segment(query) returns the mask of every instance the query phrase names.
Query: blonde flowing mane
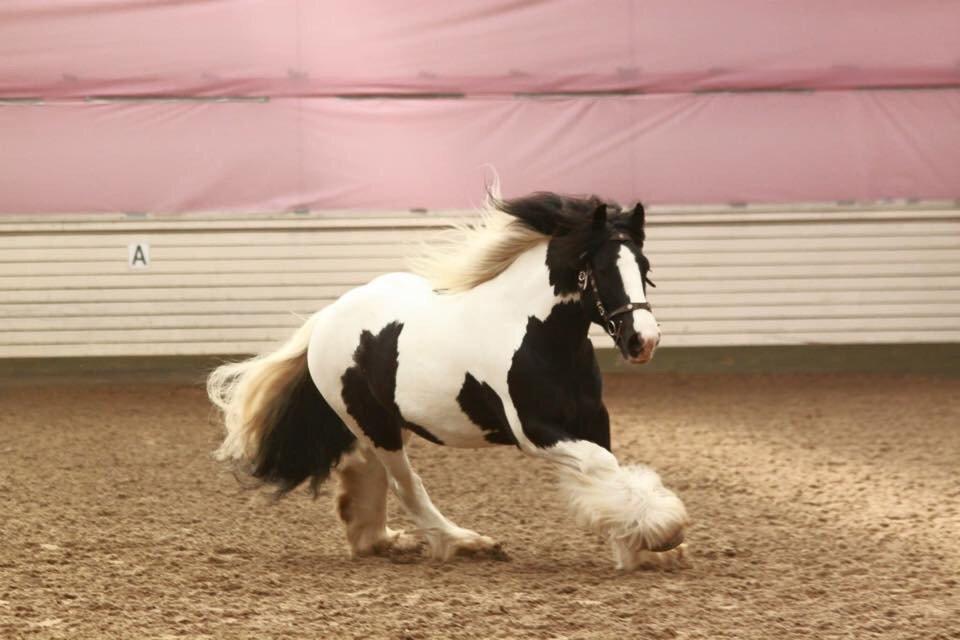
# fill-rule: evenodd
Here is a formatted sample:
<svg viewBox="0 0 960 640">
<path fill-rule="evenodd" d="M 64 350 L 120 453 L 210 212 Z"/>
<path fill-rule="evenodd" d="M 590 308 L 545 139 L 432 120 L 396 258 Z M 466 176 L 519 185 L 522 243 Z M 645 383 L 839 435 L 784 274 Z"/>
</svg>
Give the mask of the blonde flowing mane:
<svg viewBox="0 0 960 640">
<path fill-rule="evenodd" d="M 451 293 L 466 291 L 494 278 L 507 269 L 521 254 L 538 244 L 548 240 L 549 236 L 538 231 L 498 208 L 499 198 L 490 194 L 477 222 L 459 224 L 440 233 L 436 239 L 423 246 L 421 255 L 410 259 L 407 264 L 411 271 L 427 279 L 436 290 Z"/>
</svg>

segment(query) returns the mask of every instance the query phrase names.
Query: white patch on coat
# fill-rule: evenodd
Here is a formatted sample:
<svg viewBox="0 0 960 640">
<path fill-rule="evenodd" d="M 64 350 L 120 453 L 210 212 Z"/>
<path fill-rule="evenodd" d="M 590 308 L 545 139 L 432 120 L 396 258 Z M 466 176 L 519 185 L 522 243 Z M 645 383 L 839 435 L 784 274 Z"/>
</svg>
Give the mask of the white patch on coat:
<svg viewBox="0 0 960 640">
<path fill-rule="evenodd" d="M 630 302 L 647 302 L 642 275 L 635 256 L 628 247 L 621 245 L 618 255 L 617 265 L 625 291 Z M 634 330 L 646 341 L 653 340 L 655 345 L 660 339 L 660 330 L 654 315 L 649 311 L 640 309 L 632 312 Z"/>
</svg>

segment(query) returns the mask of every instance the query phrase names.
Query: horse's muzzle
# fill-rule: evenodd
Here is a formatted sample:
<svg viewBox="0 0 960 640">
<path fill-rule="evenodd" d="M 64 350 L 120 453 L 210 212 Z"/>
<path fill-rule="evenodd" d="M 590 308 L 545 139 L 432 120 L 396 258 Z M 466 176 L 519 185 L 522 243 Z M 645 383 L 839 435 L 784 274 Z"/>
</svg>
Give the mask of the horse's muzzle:
<svg viewBox="0 0 960 640">
<path fill-rule="evenodd" d="M 643 364 L 650 361 L 659 341 L 659 337 L 652 339 L 645 339 L 638 333 L 633 333 L 620 345 L 621 351 L 626 360 L 632 364 Z"/>
</svg>

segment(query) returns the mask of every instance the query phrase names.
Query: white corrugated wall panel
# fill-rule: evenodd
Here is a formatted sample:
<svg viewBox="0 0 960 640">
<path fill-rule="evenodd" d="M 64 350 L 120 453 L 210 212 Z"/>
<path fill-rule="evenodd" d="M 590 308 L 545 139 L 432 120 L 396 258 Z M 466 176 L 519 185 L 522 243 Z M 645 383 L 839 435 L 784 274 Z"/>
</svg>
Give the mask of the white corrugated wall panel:
<svg viewBox="0 0 960 640">
<path fill-rule="evenodd" d="M 270 216 L 191 216 L 144 218 L 106 216 L 7 218 L 0 221 L 0 357 L 223 354 L 260 351 L 286 337 L 302 318 L 378 274 L 403 269 L 403 258 L 453 218 L 418 214 L 364 215 L 290 215 Z M 872 210 L 796 211 L 711 210 L 655 211 L 650 216 L 647 247 L 658 288 L 649 292 L 665 334 L 661 346 L 759 345 L 960 341 L 960 211 L 952 208 L 886 208 Z M 151 265 L 135 271 L 127 266 L 129 243 L 149 242 Z M 597 330 L 596 343 L 607 347 L 610 341 Z"/>
</svg>

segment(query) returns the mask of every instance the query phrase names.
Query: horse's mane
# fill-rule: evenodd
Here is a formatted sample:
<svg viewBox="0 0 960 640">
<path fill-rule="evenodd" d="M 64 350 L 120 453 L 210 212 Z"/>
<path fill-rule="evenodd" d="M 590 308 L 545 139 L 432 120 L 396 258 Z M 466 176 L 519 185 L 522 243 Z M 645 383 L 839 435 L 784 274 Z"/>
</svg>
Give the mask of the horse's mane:
<svg viewBox="0 0 960 640">
<path fill-rule="evenodd" d="M 441 233 L 435 241 L 423 247 L 422 254 L 408 261 L 410 269 L 428 280 L 436 290 L 451 293 L 466 291 L 494 278 L 507 269 L 521 254 L 540 243 L 545 242 L 557 231 L 572 239 L 581 235 L 586 243 L 592 212 L 602 201 L 595 197 L 577 198 L 542 191 L 517 199 L 501 200 L 497 192 L 489 193 L 477 221 L 459 224 Z M 570 242 L 577 245 L 582 242 Z"/>
</svg>

